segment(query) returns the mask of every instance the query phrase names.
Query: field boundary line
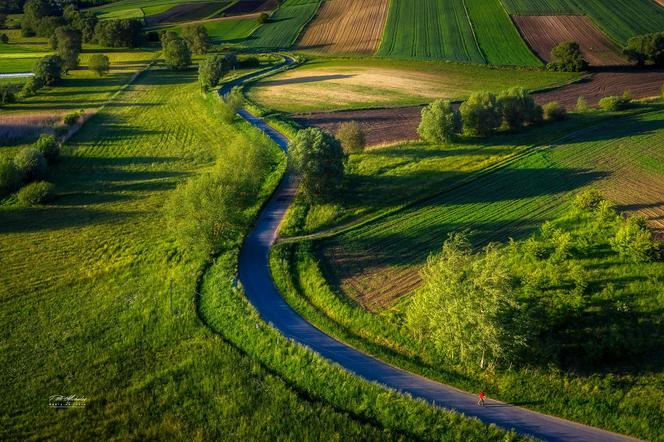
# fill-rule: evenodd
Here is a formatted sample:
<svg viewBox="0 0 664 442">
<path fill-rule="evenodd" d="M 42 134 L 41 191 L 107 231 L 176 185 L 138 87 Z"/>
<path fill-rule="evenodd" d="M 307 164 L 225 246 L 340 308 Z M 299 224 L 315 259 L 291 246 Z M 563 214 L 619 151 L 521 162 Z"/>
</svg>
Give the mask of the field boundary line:
<svg viewBox="0 0 664 442">
<path fill-rule="evenodd" d="M 558 146 L 561 142 L 566 140 L 586 131 L 596 129 L 611 123 L 615 119 L 658 112 L 659 110 L 644 109 L 626 115 L 622 115 L 610 118 L 609 121 L 603 121 L 583 128 L 555 139 L 549 143 L 541 145 L 530 145 L 522 152 L 514 154 L 505 159 L 483 169 L 475 172 L 446 189 L 381 212 L 371 214 L 367 217 L 358 219 L 327 229 L 309 234 L 286 237 L 280 237 L 276 238 L 276 244 L 290 244 L 305 241 L 312 241 L 332 238 L 364 226 L 373 222 L 419 205 L 437 198 L 451 191 L 467 185 L 484 176 L 506 167 L 519 160 L 535 154 Z"/>
<path fill-rule="evenodd" d="M 483 59 L 485 64 L 488 64 L 488 59 L 486 55 L 480 46 L 479 41 L 475 32 L 474 25 L 470 17 L 467 6 L 465 0 L 461 0 L 465 13 L 467 20 L 469 23 L 472 35 L 476 46 L 479 52 Z"/>
</svg>

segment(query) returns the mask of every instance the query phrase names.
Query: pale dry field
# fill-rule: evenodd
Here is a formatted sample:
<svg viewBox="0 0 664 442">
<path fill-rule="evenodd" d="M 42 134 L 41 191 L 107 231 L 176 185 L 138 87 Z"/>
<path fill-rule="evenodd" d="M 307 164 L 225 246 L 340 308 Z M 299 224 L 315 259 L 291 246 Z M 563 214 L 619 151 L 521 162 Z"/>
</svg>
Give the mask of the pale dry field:
<svg viewBox="0 0 664 442">
<path fill-rule="evenodd" d="M 551 60 L 550 54 L 552 49 L 561 42 L 572 41 L 579 43 L 582 52 L 587 61 L 594 66 L 624 65 L 628 63 L 620 54 L 620 50 L 610 39 L 594 26 L 586 16 L 514 16 L 513 18 L 525 40 L 539 57 L 547 62 Z"/>
<path fill-rule="evenodd" d="M 321 53 L 348 54 L 373 54 L 378 48 L 387 15 L 389 0 L 326 0 L 322 5 L 316 17 L 305 30 L 300 37 L 296 45 L 298 49 L 310 50 Z"/>
</svg>

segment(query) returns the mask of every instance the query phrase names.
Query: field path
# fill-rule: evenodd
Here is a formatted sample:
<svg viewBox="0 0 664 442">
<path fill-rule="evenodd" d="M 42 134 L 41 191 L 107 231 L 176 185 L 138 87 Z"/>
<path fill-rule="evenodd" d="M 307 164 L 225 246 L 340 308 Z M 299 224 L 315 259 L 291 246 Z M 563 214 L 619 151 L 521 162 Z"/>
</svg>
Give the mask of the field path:
<svg viewBox="0 0 664 442">
<path fill-rule="evenodd" d="M 488 424 L 492 423 L 506 429 L 513 429 L 521 434 L 529 435 L 549 441 L 626 441 L 635 439 L 489 399 L 484 407 L 477 406 L 475 395 L 397 368 L 349 346 L 329 336 L 304 319 L 288 305 L 277 289 L 272 279 L 269 263 L 270 250 L 276 239 L 279 227 L 297 191 L 297 178 L 287 171 L 279 185 L 261 212 L 254 228 L 246 238 L 240 253 L 238 269 L 239 278 L 248 299 L 265 321 L 277 329 L 286 337 L 299 343 L 360 377 L 445 408 L 455 410 L 469 416 L 476 417 Z M 262 119 L 244 110 L 239 113 L 244 119 L 267 135 L 287 153 L 288 138 L 269 125 Z M 221 96 L 228 93 L 232 88 L 258 76 L 269 74 L 295 62 L 292 58 L 286 57 L 282 65 L 235 80 L 220 89 Z"/>
</svg>

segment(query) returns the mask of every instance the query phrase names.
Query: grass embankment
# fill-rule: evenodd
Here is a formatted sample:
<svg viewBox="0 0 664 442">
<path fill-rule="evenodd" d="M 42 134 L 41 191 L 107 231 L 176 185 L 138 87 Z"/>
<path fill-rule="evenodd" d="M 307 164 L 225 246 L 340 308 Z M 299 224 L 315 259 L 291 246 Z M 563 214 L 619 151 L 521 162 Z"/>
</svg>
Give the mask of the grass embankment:
<svg viewBox="0 0 664 442">
<path fill-rule="evenodd" d="M 459 178 L 440 182 L 441 196 L 323 242 L 279 245 L 272 254 L 273 277 L 290 304 L 320 328 L 357 347 L 400 366 L 471 391 L 484 390 L 494 397 L 552 414 L 648 439 L 662 440 L 659 429 L 664 421 L 664 414 L 660 406 L 663 377 L 661 358 L 650 358 L 641 353 L 620 359 L 623 351 L 610 355 L 620 360 L 612 365 L 563 367 L 536 363 L 519 369 L 479 371 L 437 359 L 425 343 L 417 342 L 405 326 L 404 313 L 409 297 L 393 300 L 418 286 L 417 270 L 429 253 L 437 251 L 448 232 L 470 229 L 475 244 L 504 240 L 510 236 L 525 237 L 545 220 L 554 219 L 566 210 L 569 196 L 585 186 L 595 185 L 620 203 L 619 208 L 644 213 L 656 224 L 661 217 L 661 193 L 658 202 L 641 203 L 642 198 L 656 197 L 664 184 L 661 149 L 652 146 L 664 146 L 661 105 L 653 105 L 650 112 L 619 117 L 601 125 L 580 132 L 546 150 L 534 150 L 508 165 L 458 186 Z M 632 338 L 650 349 L 647 354 L 661 353 L 661 336 L 649 332 L 661 307 L 663 263 L 634 264 L 618 256 L 607 243 L 615 232 L 615 225 L 607 222 L 593 244 L 586 234 L 586 220 L 567 216 L 553 224 L 573 232 L 574 248 L 585 251 L 570 262 L 570 268 L 579 266 L 587 284 L 577 308 L 580 317 L 569 323 L 571 327 L 605 316 L 621 321 L 614 325 L 626 342 Z M 592 334 L 574 341 L 580 355 L 592 353 L 611 333 L 611 321 L 590 324 L 583 332 Z M 422 184 L 408 182 L 405 175 L 401 192 L 416 194 Z M 401 188 L 387 186 L 380 192 L 387 202 Z M 370 152 L 351 159 L 370 166 Z M 342 285 L 331 287 L 325 279 L 342 276 Z M 400 159 L 402 164 L 416 164 L 404 154 Z M 381 182 L 380 171 L 374 169 L 378 179 L 373 184 Z M 561 277 L 569 277 L 567 271 L 560 270 Z M 373 308 L 373 314 L 359 304 Z M 360 207 L 365 196 L 355 202 Z M 355 296 L 356 302 L 346 296 Z"/>
<path fill-rule="evenodd" d="M 265 108 L 292 113 L 416 105 L 428 103 L 433 99 L 440 98 L 457 100 L 462 99 L 478 89 L 478 83 L 483 89 L 497 92 L 511 86 L 520 86 L 530 90 L 535 90 L 563 85 L 581 78 L 579 74 L 546 72 L 533 69 L 504 68 L 450 63 L 373 59 L 327 59 L 321 58 L 308 61 L 300 67 L 266 79 L 249 88 L 247 94 L 249 98 Z"/>
<path fill-rule="evenodd" d="M 321 4 L 321 0 L 286 0 L 271 16 L 268 21 L 253 32 L 250 37 L 246 40 L 246 44 L 252 47 L 267 50 L 288 48 L 293 45 L 306 24 L 313 18 Z"/>
<path fill-rule="evenodd" d="M 163 207 L 176 184 L 207 169 L 217 157 L 236 144 L 255 141 L 255 131 L 243 123 L 223 124 L 216 114 L 216 96 L 201 97 L 194 73 L 151 71 L 121 95 L 116 105 L 106 107 L 67 144 L 60 162 L 48 178 L 57 185 L 57 199 L 46 207 L 0 208 L 0 261 L 4 270 L 0 276 L 1 321 L 12 326 L 3 328 L 0 383 L 6 396 L 0 433 L 2 439 L 53 438 L 87 439 L 100 437 L 127 439 L 242 439 L 309 438 L 321 433 L 345 439 L 371 438 L 395 439 L 395 435 L 357 421 L 323 403 L 304 399 L 290 386 L 202 325 L 193 306 L 196 277 L 203 263 L 184 250 L 178 250 L 164 230 Z M 49 396 L 61 394 L 88 398 L 85 409 L 55 410 L 47 408 Z M 283 161 L 275 146 L 271 154 L 276 165 Z M 275 169 L 270 183 L 274 183 L 282 169 Z M 172 307 L 168 284 L 173 280 Z"/>
</svg>

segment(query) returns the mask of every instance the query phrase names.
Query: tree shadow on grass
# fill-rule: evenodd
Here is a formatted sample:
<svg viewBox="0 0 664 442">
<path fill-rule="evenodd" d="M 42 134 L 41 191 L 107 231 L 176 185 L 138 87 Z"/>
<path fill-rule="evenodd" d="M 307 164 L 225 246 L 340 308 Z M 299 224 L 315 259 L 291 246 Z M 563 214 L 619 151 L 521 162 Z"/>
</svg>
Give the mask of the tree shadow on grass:
<svg viewBox="0 0 664 442">
<path fill-rule="evenodd" d="M 351 78 L 355 76 L 351 74 L 332 74 L 328 75 L 318 75 L 301 77 L 291 78 L 279 80 L 269 80 L 261 82 L 261 86 L 269 87 L 272 86 L 277 86 L 299 84 L 322 82 L 324 81 L 342 79 Z"/>
<path fill-rule="evenodd" d="M 110 211 L 91 208 L 78 207 L 74 208 L 68 207 L 41 207 L 39 208 L 16 208 L 0 210 L 0 234 L 36 232 L 41 231 L 55 231 L 75 227 L 116 222 L 121 219 L 137 215 L 129 212 Z"/>
</svg>

